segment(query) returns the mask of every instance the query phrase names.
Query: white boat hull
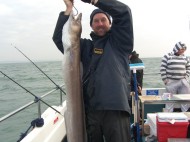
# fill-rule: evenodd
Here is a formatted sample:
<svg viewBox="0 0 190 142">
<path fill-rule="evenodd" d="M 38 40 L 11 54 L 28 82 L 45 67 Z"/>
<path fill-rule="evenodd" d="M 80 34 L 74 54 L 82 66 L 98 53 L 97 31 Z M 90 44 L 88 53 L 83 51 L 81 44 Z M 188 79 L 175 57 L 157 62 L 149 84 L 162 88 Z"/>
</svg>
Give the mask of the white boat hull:
<svg viewBox="0 0 190 142">
<path fill-rule="evenodd" d="M 36 127 L 20 142 L 61 142 L 66 135 L 65 122 L 64 117 L 50 108 L 48 108 L 42 115 L 43 120 L 44 118 L 44 125 L 41 127 Z M 62 105 L 63 106 L 52 106 L 57 110 L 63 115 L 66 109 L 66 102 L 64 101 Z"/>
</svg>

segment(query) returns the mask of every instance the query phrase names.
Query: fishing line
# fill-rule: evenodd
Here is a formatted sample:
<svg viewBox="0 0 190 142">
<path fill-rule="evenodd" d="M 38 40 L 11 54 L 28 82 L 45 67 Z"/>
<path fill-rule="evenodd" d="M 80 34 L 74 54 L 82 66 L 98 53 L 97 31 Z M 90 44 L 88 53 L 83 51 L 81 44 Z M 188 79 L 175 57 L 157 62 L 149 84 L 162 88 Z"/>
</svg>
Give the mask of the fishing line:
<svg viewBox="0 0 190 142">
<path fill-rule="evenodd" d="M 73 7 L 76 11 L 76 14 L 73 16 L 77 16 L 78 14 L 78 9 L 74 6 L 74 2 L 75 1 L 71 0 Z"/>
<path fill-rule="evenodd" d="M 28 57 L 20 50 L 15 46 L 14 47 L 11 43 L 11 45 L 15 48 L 23 55 L 30 61 L 33 65 L 45 75 L 54 85 L 58 88 L 66 95 L 66 94 L 59 85 L 56 84 L 50 77 L 37 66 L 32 60 Z"/>
<path fill-rule="evenodd" d="M 15 83 L 23 89 L 28 93 L 29 93 L 33 96 L 35 97 L 35 101 L 38 102 L 39 100 L 48 106 L 52 109 L 56 111 L 58 113 L 63 116 L 61 113 L 62 112 L 60 112 L 54 108 L 44 101 L 39 97 L 34 94 L 24 87 L 14 80 L 7 75 L 1 71 L 0 71 L 2 74 L 13 82 Z"/>
<path fill-rule="evenodd" d="M 78 14 L 78 10 L 73 4 L 73 6 L 77 13 L 73 16 L 77 16 Z"/>
</svg>

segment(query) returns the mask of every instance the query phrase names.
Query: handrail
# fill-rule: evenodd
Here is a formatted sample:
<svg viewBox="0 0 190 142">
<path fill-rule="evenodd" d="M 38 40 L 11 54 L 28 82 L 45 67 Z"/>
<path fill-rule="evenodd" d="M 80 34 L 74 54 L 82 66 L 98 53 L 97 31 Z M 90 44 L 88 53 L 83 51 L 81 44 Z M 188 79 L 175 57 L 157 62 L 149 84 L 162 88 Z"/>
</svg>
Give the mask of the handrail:
<svg viewBox="0 0 190 142">
<path fill-rule="evenodd" d="M 38 101 L 35 100 L 33 101 L 32 101 L 15 110 L 11 112 L 0 118 L 0 122 L 1 122 L 16 114 L 21 111 L 25 109 Z M 39 98 L 42 98 L 46 97 L 46 96 L 51 94 L 57 90 L 63 87 L 64 85 L 63 84 L 61 85 L 58 87 L 57 87 L 54 89 L 46 93 Z M 41 109 L 39 104 L 38 106 L 38 110 L 39 118 L 41 115 Z M 62 91 L 60 91 L 60 99 L 61 101 L 62 99 Z M 62 105 L 62 102 L 60 101 L 60 105 Z"/>
</svg>

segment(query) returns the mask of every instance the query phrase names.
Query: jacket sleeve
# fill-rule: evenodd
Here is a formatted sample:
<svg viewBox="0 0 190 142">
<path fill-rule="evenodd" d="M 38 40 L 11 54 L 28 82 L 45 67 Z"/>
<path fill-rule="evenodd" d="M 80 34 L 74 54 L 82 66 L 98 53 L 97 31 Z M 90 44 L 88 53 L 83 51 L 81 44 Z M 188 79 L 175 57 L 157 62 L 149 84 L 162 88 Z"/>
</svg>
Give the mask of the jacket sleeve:
<svg viewBox="0 0 190 142">
<path fill-rule="evenodd" d="M 59 50 L 63 53 L 64 53 L 64 50 L 62 42 L 62 30 L 64 25 L 68 19 L 70 17 L 68 15 L 64 15 L 64 12 L 61 12 L 59 15 L 56 26 L 54 31 L 53 38 L 52 38 L 55 44 Z"/>
<path fill-rule="evenodd" d="M 131 53 L 133 49 L 133 39 L 134 41 L 133 33 L 133 29 L 132 16 L 130 8 L 126 5 L 116 0 L 100 0 L 96 3 L 95 7 L 96 6 L 109 14 L 112 18 L 112 25 L 111 29 L 112 33 L 112 39 L 114 45 L 115 43 L 117 48 L 118 46 L 122 51 L 123 52 L 128 51 L 126 52 Z"/>
<path fill-rule="evenodd" d="M 190 60 L 187 56 L 186 59 L 187 57 L 186 61 L 187 59 L 186 70 L 186 77 L 188 77 L 189 79 L 190 75 Z"/>
<path fill-rule="evenodd" d="M 142 88 L 143 84 L 143 69 L 141 70 L 137 70 L 136 74 L 137 78 L 137 81 L 140 87 Z"/>
</svg>

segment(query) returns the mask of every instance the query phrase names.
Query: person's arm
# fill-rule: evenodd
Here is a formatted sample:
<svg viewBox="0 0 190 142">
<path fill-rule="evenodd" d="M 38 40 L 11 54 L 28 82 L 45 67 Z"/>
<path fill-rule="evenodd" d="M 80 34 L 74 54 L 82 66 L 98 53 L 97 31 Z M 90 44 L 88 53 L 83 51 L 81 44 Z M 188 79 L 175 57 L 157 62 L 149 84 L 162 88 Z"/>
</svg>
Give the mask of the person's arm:
<svg viewBox="0 0 190 142">
<path fill-rule="evenodd" d="M 65 9 L 64 15 L 70 15 L 71 11 L 72 13 L 73 4 L 73 0 L 64 0 L 64 2 L 66 6 L 66 11 Z"/>
<path fill-rule="evenodd" d="M 140 87 L 142 88 L 143 84 L 143 69 L 141 70 L 137 70 L 136 74 L 137 78 L 137 82 L 138 82 Z"/>
<path fill-rule="evenodd" d="M 90 3 L 88 4 L 92 3 L 90 4 L 95 5 L 96 4 L 98 0 L 80 0 L 86 3 Z"/>
<path fill-rule="evenodd" d="M 190 60 L 187 56 L 186 58 L 187 58 L 186 71 L 186 78 L 187 80 L 190 76 Z"/>
<path fill-rule="evenodd" d="M 106 12 L 111 16 L 113 20 L 112 23 L 112 27 L 111 29 L 113 34 L 112 34 L 116 40 L 114 40 L 115 44 L 119 45 L 126 50 L 127 50 L 131 53 L 133 49 L 133 29 L 132 16 L 131 11 L 129 7 L 123 3 L 116 0 L 80 0 L 86 3 L 90 3 L 102 10 Z M 122 46 L 121 44 L 122 42 Z"/>
<path fill-rule="evenodd" d="M 168 58 L 166 54 L 162 59 L 161 63 L 160 70 L 161 77 L 165 85 L 166 84 L 167 84 L 168 81 L 167 78 L 166 70 L 167 66 L 167 60 Z"/>
<path fill-rule="evenodd" d="M 54 31 L 53 38 L 52 38 L 58 49 L 63 53 L 64 53 L 64 50 L 62 42 L 62 30 L 64 25 L 68 19 L 69 17 L 70 12 L 71 14 L 72 8 L 73 6 L 72 1 L 68 0 L 64 0 L 65 6 L 66 4 L 66 8 L 65 12 L 61 12 L 59 15 L 56 26 Z"/>
</svg>

